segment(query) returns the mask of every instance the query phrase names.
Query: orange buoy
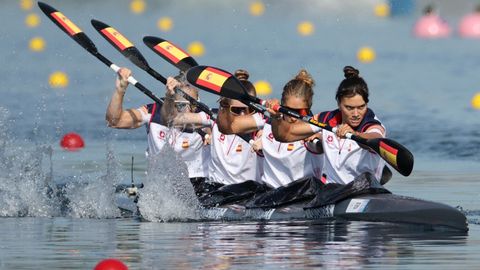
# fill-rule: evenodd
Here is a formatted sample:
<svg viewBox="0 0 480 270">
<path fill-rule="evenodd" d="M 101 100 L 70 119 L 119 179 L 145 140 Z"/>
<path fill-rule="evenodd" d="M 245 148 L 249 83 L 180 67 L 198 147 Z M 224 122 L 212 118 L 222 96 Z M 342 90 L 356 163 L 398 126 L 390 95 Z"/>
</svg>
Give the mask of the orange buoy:
<svg viewBox="0 0 480 270">
<path fill-rule="evenodd" d="M 128 268 L 122 261 L 115 259 L 110 258 L 101 261 L 95 266 L 94 270 L 128 270 Z"/>
<path fill-rule="evenodd" d="M 84 142 L 81 136 L 76 133 L 71 132 L 73 133 L 68 133 L 64 135 L 60 143 L 60 146 L 66 150 L 71 151 L 77 151 L 83 148 L 84 146 Z"/>
</svg>

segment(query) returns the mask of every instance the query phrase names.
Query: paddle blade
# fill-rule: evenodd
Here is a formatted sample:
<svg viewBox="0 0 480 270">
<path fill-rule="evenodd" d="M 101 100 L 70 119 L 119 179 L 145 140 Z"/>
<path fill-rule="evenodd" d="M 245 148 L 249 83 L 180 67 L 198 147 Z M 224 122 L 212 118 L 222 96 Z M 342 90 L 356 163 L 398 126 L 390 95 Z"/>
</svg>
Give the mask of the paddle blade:
<svg viewBox="0 0 480 270">
<path fill-rule="evenodd" d="M 114 28 L 100 21 L 92 19 L 91 22 L 92 26 L 114 47 L 137 66 L 144 70 L 149 68 L 149 64 L 143 56 L 135 46 L 124 36 Z"/>
<path fill-rule="evenodd" d="M 207 91 L 214 94 L 233 99 L 244 100 L 251 100 L 251 98 L 246 92 L 241 82 L 234 76 L 230 73 L 224 70 L 217 68 L 206 66 L 197 66 L 193 67 L 187 71 L 186 76 L 187 80 L 193 85 L 199 88 Z"/>
<path fill-rule="evenodd" d="M 63 31 L 73 39 L 85 49 L 92 53 L 96 53 L 97 49 L 94 44 L 82 30 L 63 14 L 54 8 L 42 2 L 38 2 L 38 5 L 44 14 L 49 18 Z"/>
<path fill-rule="evenodd" d="M 174 44 L 161 38 L 151 36 L 147 36 L 143 38 L 144 43 L 151 49 L 167 61 L 182 71 L 185 71 L 194 66 L 198 66 L 197 62 L 186 52 L 182 49 Z"/>
<path fill-rule="evenodd" d="M 402 145 L 393 140 L 386 138 L 375 139 L 367 140 L 367 145 L 373 149 L 390 165 L 394 168 L 401 174 L 405 176 L 409 176 L 413 170 L 414 162 L 414 158 L 412 153 Z"/>
</svg>

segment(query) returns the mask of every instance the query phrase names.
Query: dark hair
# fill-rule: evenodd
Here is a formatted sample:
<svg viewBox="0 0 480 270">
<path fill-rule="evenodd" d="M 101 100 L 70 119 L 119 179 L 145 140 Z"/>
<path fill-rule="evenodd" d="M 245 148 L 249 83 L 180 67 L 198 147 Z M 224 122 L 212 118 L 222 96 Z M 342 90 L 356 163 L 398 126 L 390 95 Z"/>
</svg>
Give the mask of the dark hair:
<svg viewBox="0 0 480 270">
<path fill-rule="evenodd" d="M 359 71 L 351 66 L 345 66 L 343 70 L 345 78 L 338 87 L 335 98 L 339 103 L 343 97 L 352 97 L 358 94 L 358 95 L 362 96 L 363 100 L 367 103 L 369 102 L 369 92 L 367 84 L 359 75 Z"/>
<path fill-rule="evenodd" d="M 283 105 L 286 101 L 287 96 L 295 96 L 303 98 L 307 103 L 310 109 L 312 105 L 313 91 L 313 87 L 315 84 L 314 80 L 311 76 L 305 69 L 301 69 L 297 75 L 293 79 L 286 83 L 283 89 L 282 96 L 282 103 Z"/>
<path fill-rule="evenodd" d="M 248 80 L 249 76 L 249 72 L 243 69 L 237 69 L 234 74 L 234 75 L 242 84 L 247 91 L 248 94 L 255 97 L 257 96 L 255 86 Z M 230 104 L 231 100 L 231 99 L 224 97 L 223 97 L 219 99 L 220 106 L 224 106 Z"/>
<path fill-rule="evenodd" d="M 247 79 L 249 79 L 249 75 L 248 71 L 241 69 L 237 69 L 234 74 L 235 77 L 240 81 L 247 91 L 248 94 L 252 96 L 256 96 L 256 91 L 255 86 Z"/>
<path fill-rule="evenodd" d="M 423 14 L 426 15 L 428 15 L 434 12 L 434 6 L 432 4 L 428 4 L 423 10 Z"/>
</svg>

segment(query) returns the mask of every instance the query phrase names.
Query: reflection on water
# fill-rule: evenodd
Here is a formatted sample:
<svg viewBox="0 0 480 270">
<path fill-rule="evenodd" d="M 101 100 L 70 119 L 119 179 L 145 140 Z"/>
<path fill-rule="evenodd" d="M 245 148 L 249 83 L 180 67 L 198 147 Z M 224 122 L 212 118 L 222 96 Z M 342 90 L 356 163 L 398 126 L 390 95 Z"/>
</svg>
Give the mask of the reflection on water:
<svg viewBox="0 0 480 270">
<path fill-rule="evenodd" d="M 163 223 L 141 222 L 132 219 L 114 220 L 82 220 L 59 218 L 51 219 L 35 218 L 11 218 L 2 220 L 2 228 L 13 233 L 1 234 L 0 269 L 48 269 L 52 268 L 91 269 L 99 260 L 109 257 L 116 257 L 123 261 L 132 269 L 251 269 L 255 268 L 268 269 L 322 269 L 363 269 L 367 267 L 382 269 L 387 266 L 395 268 L 405 265 L 417 265 L 417 268 L 440 266 L 446 267 L 458 264 L 460 260 L 468 259 L 468 266 L 480 262 L 476 255 L 479 248 L 468 247 L 468 241 L 478 241 L 478 239 L 468 239 L 467 233 L 428 231 L 416 226 L 398 225 L 382 223 L 325 221 L 319 222 L 231 223 Z M 436 256 L 436 260 L 431 260 L 432 253 Z"/>
</svg>

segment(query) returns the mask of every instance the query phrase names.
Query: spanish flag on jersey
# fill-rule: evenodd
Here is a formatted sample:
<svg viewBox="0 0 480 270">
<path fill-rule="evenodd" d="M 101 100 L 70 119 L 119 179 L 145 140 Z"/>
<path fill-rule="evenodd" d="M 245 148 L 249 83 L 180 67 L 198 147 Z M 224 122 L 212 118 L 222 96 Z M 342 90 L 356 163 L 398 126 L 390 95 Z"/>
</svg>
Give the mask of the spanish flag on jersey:
<svg viewBox="0 0 480 270">
<path fill-rule="evenodd" d="M 238 144 L 236 148 L 236 152 L 242 152 L 242 145 L 240 144 Z"/>
<path fill-rule="evenodd" d="M 293 151 L 294 149 L 294 144 L 293 143 L 289 143 L 287 147 L 287 151 Z"/>
<path fill-rule="evenodd" d="M 184 148 L 185 149 L 189 147 L 189 143 L 188 139 L 184 139 L 182 143 L 182 148 Z"/>
</svg>

